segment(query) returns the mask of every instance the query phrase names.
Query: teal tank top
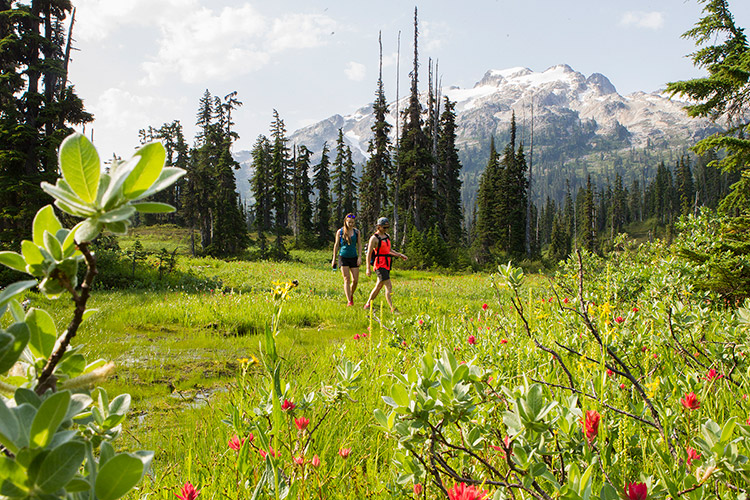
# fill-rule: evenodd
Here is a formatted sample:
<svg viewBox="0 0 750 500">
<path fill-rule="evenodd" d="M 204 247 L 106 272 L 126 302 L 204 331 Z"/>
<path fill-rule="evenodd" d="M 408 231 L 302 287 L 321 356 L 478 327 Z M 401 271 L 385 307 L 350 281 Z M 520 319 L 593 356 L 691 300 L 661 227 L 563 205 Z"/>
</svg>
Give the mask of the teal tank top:
<svg viewBox="0 0 750 500">
<path fill-rule="evenodd" d="M 358 231 L 355 227 L 353 235 L 350 238 L 351 241 L 348 245 L 343 235 L 343 229 L 339 229 L 339 243 L 340 247 L 339 254 L 341 257 L 350 258 L 354 258 L 358 257 L 357 250 L 357 245 Z"/>
</svg>

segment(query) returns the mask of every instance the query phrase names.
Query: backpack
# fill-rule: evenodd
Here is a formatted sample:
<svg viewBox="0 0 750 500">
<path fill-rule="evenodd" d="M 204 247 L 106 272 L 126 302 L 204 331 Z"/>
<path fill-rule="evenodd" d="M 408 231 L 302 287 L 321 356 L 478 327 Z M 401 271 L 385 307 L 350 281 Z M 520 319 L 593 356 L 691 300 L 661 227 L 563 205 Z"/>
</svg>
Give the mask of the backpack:
<svg viewBox="0 0 750 500">
<path fill-rule="evenodd" d="M 378 240 L 378 243 L 374 253 L 373 253 L 369 264 L 373 267 L 375 262 L 378 257 L 384 257 L 388 259 L 388 268 L 392 267 L 391 266 L 391 261 L 392 257 L 388 254 L 380 254 L 380 248 L 383 241 L 391 241 L 388 235 L 385 236 L 385 238 L 380 238 L 377 233 L 375 235 Z"/>
<path fill-rule="evenodd" d="M 339 247 L 344 246 L 345 242 L 343 230 L 343 228 L 338 229 Z M 359 236 L 359 232 L 357 228 L 354 228 L 354 235 L 357 239 Z"/>
</svg>

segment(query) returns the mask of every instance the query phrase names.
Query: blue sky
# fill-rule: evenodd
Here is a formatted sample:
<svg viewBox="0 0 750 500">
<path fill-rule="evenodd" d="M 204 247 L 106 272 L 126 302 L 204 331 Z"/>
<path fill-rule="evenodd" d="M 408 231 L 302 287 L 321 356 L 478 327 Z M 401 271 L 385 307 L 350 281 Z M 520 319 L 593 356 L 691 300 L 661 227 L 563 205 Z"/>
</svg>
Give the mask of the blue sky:
<svg viewBox="0 0 750 500">
<path fill-rule="evenodd" d="M 472 87 L 487 70 L 523 66 L 538 72 L 562 62 L 587 76 L 595 72 L 606 74 L 621 94 L 661 89 L 668 82 L 702 75 L 685 56 L 695 49 L 693 42 L 679 37 L 699 19 L 701 7 L 696 0 L 524 0 L 426 0 L 413 3 L 398 1 L 230 0 L 72 0 L 77 10 L 74 37 L 80 50 L 74 53 L 69 76 L 89 111 L 95 113 L 94 140 L 102 157 L 129 156 L 137 144 L 138 129 L 179 119 L 192 142 L 198 100 L 206 88 L 219 97 L 236 90 L 244 106 L 233 115 L 240 138 L 234 149 L 250 149 L 259 134 L 267 134 L 274 107 L 278 110 L 289 132 L 337 113 L 348 114 L 373 100 L 378 70 L 378 31 L 383 31 L 384 78 L 388 100 L 395 98 L 397 38 L 401 31 L 400 96 L 408 91 L 413 49 L 413 5 L 419 7 L 420 33 L 420 89 L 427 88 L 427 57 L 437 58 L 443 86 Z M 750 31 L 750 2 L 729 0 L 736 23 Z"/>
</svg>

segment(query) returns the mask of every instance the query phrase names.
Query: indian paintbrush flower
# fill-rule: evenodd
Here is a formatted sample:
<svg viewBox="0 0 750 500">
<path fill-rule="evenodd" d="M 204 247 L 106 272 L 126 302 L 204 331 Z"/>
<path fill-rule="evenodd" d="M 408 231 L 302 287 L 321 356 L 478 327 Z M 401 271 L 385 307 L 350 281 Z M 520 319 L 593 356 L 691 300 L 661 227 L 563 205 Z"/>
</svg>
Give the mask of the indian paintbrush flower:
<svg viewBox="0 0 750 500">
<path fill-rule="evenodd" d="M 294 410 L 297 406 L 292 402 L 286 399 L 282 403 L 281 408 L 284 411 Z"/>
<path fill-rule="evenodd" d="M 302 431 L 306 429 L 309 423 L 309 419 L 308 419 L 304 417 L 300 417 L 296 419 L 293 419 L 298 430 Z"/>
<path fill-rule="evenodd" d="M 625 489 L 625 495 L 628 500 L 647 500 L 647 485 L 643 483 L 628 483 Z"/>
<path fill-rule="evenodd" d="M 469 335 L 467 341 L 468 343 L 472 345 L 476 344 L 476 339 L 474 335 Z"/>
<path fill-rule="evenodd" d="M 723 378 L 723 375 L 719 373 L 713 368 L 709 369 L 709 370 L 704 378 L 709 382 L 714 380 Z"/>
<path fill-rule="evenodd" d="M 312 459 L 311 462 L 312 466 L 316 468 L 320 466 L 321 462 L 317 454 L 315 454 Z"/>
<path fill-rule="evenodd" d="M 448 490 L 448 496 L 450 500 L 486 500 L 489 494 L 485 491 L 476 489 L 473 485 L 466 485 L 462 483 L 456 483 L 453 488 Z"/>
<path fill-rule="evenodd" d="M 700 407 L 700 403 L 695 393 L 691 392 L 685 395 L 685 397 L 680 399 L 680 403 L 687 409 L 692 410 L 698 409 Z"/>
<path fill-rule="evenodd" d="M 338 453 L 341 457 L 345 459 L 348 458 L 348 457 L 351 452 L 351 448 L 340 448 L 338 452 Z"/>
<path fill-rule="evenodd" d="M 294 457 L 293 458 L 293 462 L 297 465 L 301 466 L 304 465 L 305 461 L 304 457 L 299 455 Z"/>
<path fill-rule="evenodd" d="M 601 416 L 596 410 L 590 410 L 585 413 L 585 418 L 582 422 L 584 434 L 589 445 L 591 445 L 598 435 L 599 427 L 600 420 Z"/>
<path fill-rule="evenodd" d="M 231 449 L 235 451 L 239 451 L 241 447 L 245 440 L 243 438 L 241 441 L 238 435 L 234 435 L 229 441 L 227 446 Z"/>
<path fill-rule="evenodd" d="M 413 486 L 413 490 L 414 496 L 418 496 L 422 493 L 423 489 L 423 486 L 419 483 L 415 483 Z"/>
<path fill-rule="evenodd" d="M 201 490 L 196 490 L 194 486 L 190 482 L 186 482 L 181 489 L 181 495 L 175 494 L 176 497 L 182 500 L 195 500 L 199 495 Z"/>
</svg>

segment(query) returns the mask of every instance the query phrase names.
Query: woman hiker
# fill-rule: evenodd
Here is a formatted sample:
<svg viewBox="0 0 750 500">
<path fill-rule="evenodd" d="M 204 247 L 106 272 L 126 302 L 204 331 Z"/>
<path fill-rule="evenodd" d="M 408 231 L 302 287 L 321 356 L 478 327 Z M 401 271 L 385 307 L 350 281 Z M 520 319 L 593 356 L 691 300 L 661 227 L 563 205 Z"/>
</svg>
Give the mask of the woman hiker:
<svg viewBox="0 0 750 500">
<path fill-rule="evenodd" d="M 390 238 L 386 231 L 389 229 L 389 220 L 384 217 L 380 217 L 377 222 L 376 232 L 371 237 L 368 244 L 368 253 L 366 261 L 366 273 L 369 278 L 371 274 L 370 266 L 373 265 L 377 276 L 377 282 L 364 306 L 364 309 L 369 309 L 373 301 L 377 296 L 382 288 L 385 287 L 385 297 L 392 313 L 398 312 L 393 306 L 391 297 L 392 287 L 390 277 L 390 273 L 392 257 L 398 257 L 407 261 L 407 256 L 398 252 L 392 251 Z"/>
<path fill-rule="evenodd" d="M 356 222 L 356 218 L 354 214 L 350 213 L 345 216 L 343 227 L 337 230 L 335 234 L 332 264 L 332 269 L 336 268 L 337 260 L 344 279 L 344 289 L 347 300 L 347 306 L 353 306 L 353 301 L 354 293 L 357 287 L 359 272 L 359 267 L 361 263 L 361 241 L 359 237 L 359 230 L 355 228 Z"/>
</svg>

